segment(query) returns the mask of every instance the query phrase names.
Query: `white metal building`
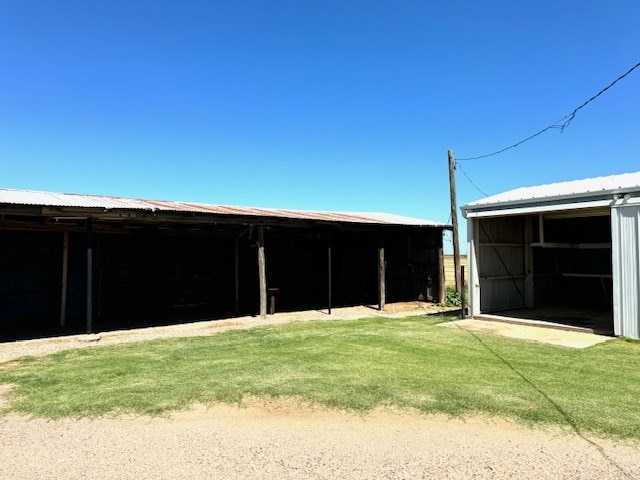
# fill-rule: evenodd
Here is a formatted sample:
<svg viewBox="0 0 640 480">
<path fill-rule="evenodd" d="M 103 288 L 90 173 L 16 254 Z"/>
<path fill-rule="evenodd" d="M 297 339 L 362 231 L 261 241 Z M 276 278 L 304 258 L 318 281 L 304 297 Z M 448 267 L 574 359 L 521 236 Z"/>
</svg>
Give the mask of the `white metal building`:
<svg viewBox="0 0 640 480">
<path fill-rule="evenodd" d="M 468 223 L 469 259 L 469 299 L 471 315 L 476 317 L 488 314 L 535 319 L 586 328 L 601 332 L 639 339 L 640 332 L 640 172 L 516 189 L 470 203 L 461 208 Z"/>
</svg>

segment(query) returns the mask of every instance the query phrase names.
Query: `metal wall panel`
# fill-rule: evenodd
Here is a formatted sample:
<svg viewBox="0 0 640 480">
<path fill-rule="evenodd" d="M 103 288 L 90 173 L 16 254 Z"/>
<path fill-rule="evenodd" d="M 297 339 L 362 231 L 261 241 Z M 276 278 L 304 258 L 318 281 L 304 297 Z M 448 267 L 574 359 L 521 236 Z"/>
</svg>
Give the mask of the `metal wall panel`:
<svg viewBox="0 0 640 480">
<path fill-rule="evenodd" d="M 524 288 L 525 267 L 524 222 L 523 217 L 499 217 L 478 220 L 478 230 L 477 259 L 476 257 L 480 290 L 480 311 L 486 312 L 503 310 L 524 307 L 525 303 Z"/>
<path fill-rule="evenodd" d="M 480 309 L 482 313 L 486 312 L 506 310 L 523 307 L 524 278 L 518 279 L 496 279 L 486 280 L 480 279 L 480 287 L 481 291 L 480 300 Z"/>
<path fill-rule="evenodd" d="M 484 245 L 480 244 L 481 248 L 479 262 L 480 277 L 491 277 L 522 276 L 524 271 L 524 253 L 523 246 L 502 246 Z"/>
<path fill-rule="evenodd" d="M 640 313 L 639 308 L 640 290 L 640 206 L 624 206 L 612 208 L 612 240 L 614 311 L 614 334 L 631 338 L 640 339 Z"/>
</svg>

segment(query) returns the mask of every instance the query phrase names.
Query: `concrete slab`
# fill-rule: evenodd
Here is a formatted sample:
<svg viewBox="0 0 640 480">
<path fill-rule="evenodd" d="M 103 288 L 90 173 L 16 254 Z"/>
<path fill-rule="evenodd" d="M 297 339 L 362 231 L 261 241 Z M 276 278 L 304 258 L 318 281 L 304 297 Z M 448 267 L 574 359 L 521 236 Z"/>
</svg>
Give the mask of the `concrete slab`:
<svg viewBox="0 0 640 480">
<path fill-rule="evenodd" d="M 468 319 L 454 321 L 437 324 L 440 326 L 465 330 L 476 332 L 485 333 L 555 345 L 573 348 L 586 348 L 604 342 L 613 338 L 613 337 L 578 331 L 574 331 L 563 329 L 556 329 L 531 325 L 525 325 L 488 320 Z"/>
</svg>

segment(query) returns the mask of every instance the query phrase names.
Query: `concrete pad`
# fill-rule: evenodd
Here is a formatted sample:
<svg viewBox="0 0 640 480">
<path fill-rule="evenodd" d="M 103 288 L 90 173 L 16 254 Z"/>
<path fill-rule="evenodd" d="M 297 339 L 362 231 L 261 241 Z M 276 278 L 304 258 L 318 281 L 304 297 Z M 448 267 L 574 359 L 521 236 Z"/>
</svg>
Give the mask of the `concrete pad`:
<svg viewBox="0 0 640 480">
<path fill-rule="evenodd" d="M 450 322 L 440 323 L 439 326 L 454 328 L 476 332 L 492 334 L 508 337 L 573 348 L 586 348 L 606 341 L 612 339 L 612 337 L 583 332 L 529 325 L 525 325 L 495 321 L 472 319 L 465 319 Z"/>
</svg>

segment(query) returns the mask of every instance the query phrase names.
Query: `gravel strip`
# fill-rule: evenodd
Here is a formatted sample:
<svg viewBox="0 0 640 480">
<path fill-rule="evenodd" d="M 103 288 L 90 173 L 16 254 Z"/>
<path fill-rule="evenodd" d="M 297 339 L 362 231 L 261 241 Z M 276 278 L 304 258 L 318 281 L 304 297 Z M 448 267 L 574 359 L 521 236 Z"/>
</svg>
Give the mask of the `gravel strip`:
<svg viewBox="0 0 640 480">
<path fill-rule="evenodd" d="M 279 313 L 262 318 L 258 316 L 249 316 L 218 320 L 212 320 L 165 326 L 103 332 L 90 335 L 76 335 L 0 343 L 0 364 L 24 356 L 39 356 L 48 355 L 59 351 L 77 348 L 88 348 L 100 346 L 176 337 L 204 336 L 235 329 L 246 329 L 258 326 L 282 324 L 294 321 L 322 321 L 351 320 L 360 318 L 380 316 L 398 318 L 414 315 L 435 314 L 453 310 L 449 308 L 423 302 L 405 302 L 386 305 L 384 313 L 372 307 L 360 306 L 333 309 L 331 316 L 325 311 L 311 311 Z"/>
<path fill-rule="evenodd" d="M 305 407 L 294 403 L 290 405 L 252 405 L 244 408 L 228 406 L 202 407 L 163 418 L 131 417 L 51 421 L 10 416 L 0 419 L 0 437 L 2 441 L 0 479 L 121 479 L 366 479 L 572 479 L 595 480 L 640 478 L 640 451 L 637 447 L 620 445 L 601 439 L 596 445 L 561 431 L 530 430 L 501 420 L 477 418 L 463 420 L 379 410 L 365 416 Z"/>
</svg>

